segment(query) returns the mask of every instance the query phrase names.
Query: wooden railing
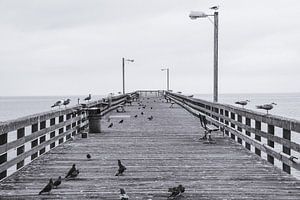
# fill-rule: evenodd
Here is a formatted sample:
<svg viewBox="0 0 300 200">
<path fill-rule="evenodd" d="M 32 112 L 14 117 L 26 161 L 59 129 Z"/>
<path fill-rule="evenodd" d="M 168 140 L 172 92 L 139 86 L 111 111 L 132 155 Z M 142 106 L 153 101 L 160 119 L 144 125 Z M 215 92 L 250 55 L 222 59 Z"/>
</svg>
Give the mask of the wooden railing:
<svg viewBox="0 0 300 200">
<path fill-rule="evenodd" d="M 205 115 L 208 121 L 221 129 L 228 136 L 249 150 L 252 151 L 259 156 L 265 159 L 272 164 L 281 165 L 282 170 L 290 174 L 292 170 L 296 176 L 299 176 L 300 168 L 300 121 L 295 120 L 268 114 L 268 115 L 246 109 L 224 104 L 216 103 L 189 97 L 179 94 L 166 92 L 166 98 L 168 98 L 180 105 L 196 116 L 198 116 L 199 112 Z"/>
<path fill-rule="evenodd" d="M 139 90 L 135 92 L 140 96 L 145 97 L 149 97 L 154 96 L 156 97 L 164 95 L 165 91 L 163 90 Z"/>
<path fill-rule="evenodd" d="M 101 114 L 104 115 L 116 108 L 121 104 L 124 104 L 129 97 L 137 94 L 135 93 L 130 93 L 130 94 L 111 97 L 109 98 L 104 98 L 100 100 L 67 108 L 41 113 L 0 123 L 0 180 L 10 175 L 41 155 L 42 155 L 51 149 L 63 143 L 82 131 L 88 128 L 88 123 L 86 110 L 92 107 L 101 107 Z"/>
</svg>

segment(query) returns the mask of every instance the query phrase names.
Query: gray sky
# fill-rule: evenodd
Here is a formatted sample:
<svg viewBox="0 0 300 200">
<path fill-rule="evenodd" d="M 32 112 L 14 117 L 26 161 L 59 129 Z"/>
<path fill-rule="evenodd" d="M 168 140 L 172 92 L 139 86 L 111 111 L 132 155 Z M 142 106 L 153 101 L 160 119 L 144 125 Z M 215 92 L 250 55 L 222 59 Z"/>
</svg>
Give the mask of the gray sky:
<svg viewBox="0 0 300 200">
<path fill-rule="evenodd" d="M 300 25 L 300 0 L 229 0 L 223 1 L 201 0 L 64 0 L 0 0 L 0 87 L 1 95 L 46 95 L 95 94 L 105 94 L 122 91 L 121 57 L 135 59 L 135 62 L 126 64 L 126 90 L 131 91 L 139 89 L 165 89 L 166 82 L 165 73 L 159 70 L 163 67 L 170 67 L 171 90 L 189 93 L 211 93 L 213 79 L 213 25 L 206 19 L 192 20 L 188 17 L 190 10 L 198 10 L 210 13 L 209 6 L 220 5 L 219 32 L 219 93 L 294 92 L 300 92 Z"/>
</svg>

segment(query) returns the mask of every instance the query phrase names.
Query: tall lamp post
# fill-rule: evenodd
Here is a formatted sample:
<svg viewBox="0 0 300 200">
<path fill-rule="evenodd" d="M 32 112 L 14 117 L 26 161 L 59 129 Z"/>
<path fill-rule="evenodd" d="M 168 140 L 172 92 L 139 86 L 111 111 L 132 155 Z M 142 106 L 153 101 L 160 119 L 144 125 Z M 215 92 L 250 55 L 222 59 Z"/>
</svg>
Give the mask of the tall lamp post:
<svg viewBox="0 0 300 200">
<path fill-rule="evenodd" d="M 167 91 L 169 91 L 169 68 L 164 68 L 160 70 L 163 71 L 167 71 Z"/>
<path fill-rule="evenodd" d="M 214 58 L 214 72 L 213 91 L 213 100 L 214 102 L 218 102 L 218 12 L 216 11 L 215 10 L 214 14 L 207 14 L 203 12 L 197 11 L 192 11 L 189 16 L 192 19 L 205 18 L 211 16 L 215 17 L 214 18 Z M 217 7 L 212 7 L 211 9 L 217 10 L 219 8 Z"/>
<path fill-rule="evenodd" d="M 123 85 L 123 94 L 125 94 L 125 61 L 130 62 L 134 62 L 134 60 L 132 59 L 128 59 L 122 58 L 122 71 Z"/>
</svg>

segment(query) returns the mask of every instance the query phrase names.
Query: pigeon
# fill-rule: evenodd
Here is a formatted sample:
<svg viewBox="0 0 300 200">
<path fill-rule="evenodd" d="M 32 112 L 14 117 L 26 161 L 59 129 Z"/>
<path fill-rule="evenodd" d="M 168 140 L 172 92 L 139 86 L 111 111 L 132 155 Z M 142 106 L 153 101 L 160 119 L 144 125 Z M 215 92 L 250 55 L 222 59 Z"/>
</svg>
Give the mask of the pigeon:
<svg viewBox="0 0 300 200">
<path fill-rule="evenodd" d="M 154 109 L 152 107 L 149 109 Z"/>
<path fill-rule="evenodd" d="M 136 118 L 139 116 L 137 115 L 133 116 Z"/>
<path fill-rule="evenodd" d="M 76 170 L 77 172 L 75 165 L 76 164 L 73 164 L 71 169 L 69 171 L 65 177 L 66 178 L 72 177 L 71 176 L 73 173 L 76 174 Z"/>
<path fill-rule="evenodd" d="M 39 193 L 40 196 L 42 193 L 48 193 L 49 194 L 53 187 L 53 182 L 51 177 L 49 181 L 49 182 Z"/>
<path fill-rule="evenodd" d="M 63 101 L 63 105 L 66 107 L 69 103 L 70 104 L 71 99 L 70 101 L 70 99 L 67 99 Z"/>
<path fill-rule="evenodd" d="M 61 177 L 60 175 L 56 181 L 54 181 L 53 185 L 56 189 L 61 183 L 61 179 L 62 181 Z"/>
<path fill-rule="evenodd" d="M 120 200 L 129 200 L 129 196 L 128 196 L 123 188 L 121 188 L 120 191 Z"/>
<path fill-rule="evenodd" d="M 87 159 L 91 159 L 91 155 L 89 154 L 86 155 Z"/>
<path fill-rule="evenodd" d="M 122 165 L 120 160 L 118 160 L 118 164 L 119 168 L 115 176 L 123 175 L 123 174 L 126 169 L 127 168 L 123 165 Z"/>
<path fill-rule="evenodd" d="M 141 116 L 142 115 L 145 113 L 141 112 Z"/>
<path fill-rule="evenodd" d="M 91 94 L 89 94 L 89 96 L 83 99 L 86 101 L 92 100 L 91 99 Z"/>
<path fill-rule="evenodd" d="M 77 168 L 75 171 L 74 170 L 70 176 L 72 178 L 74 178 L 78 176 L 79 172 L 79 170 Z"/>
<path fill-rule="evenodd" d="M 272 104 L 268 104 L 260 105 L 256 106 L 257 109 L 262 109 L 267 110 L 267 115 L 268 113 L 268 111 L 272 109 L 273 109 L 273 105 L 278 105 L 275 103 L 270 103 Z"/>
<path fill-rule="evenodd" d="M 181 184 L 179 185 L 178 186 L 178 187 L 169 188 L 168 191 L 172 193 L 171 194 L 169 197 L 169 198 L 172 197 L 176 198 L 177 197 L 183 193 L 184 193 L 185 189 Z"/>
<path fill-rule="evenodd" d="M 246 104 L 247 106 L 247 103 L 251 101 L 248 100 L 244 100 L 246 101 L 238 101 L 234 103 L 237 104 L 242 105 L 243 108 Z"/>
<path fill-rule="evenodd" d="M 113 126 L 113 123 L 112 123 L 107 127 L 110 128 Z"/>
<path fill-rule="evenodd" d="M 119 121 L 119 123 L 123 123 L 124 120 L 123 119 Z"/>
<path fill-rule="evenodd" d="M 148 116 L 148 120 L 151 120 L 149 121 L 153 120 L 153 116 L 151 115 L 149 118 Z"/>
<path fill-rule="evenodd" d="M 141 107 L 144 109 L 147 107 L 145 106 Z"/>
</svg>

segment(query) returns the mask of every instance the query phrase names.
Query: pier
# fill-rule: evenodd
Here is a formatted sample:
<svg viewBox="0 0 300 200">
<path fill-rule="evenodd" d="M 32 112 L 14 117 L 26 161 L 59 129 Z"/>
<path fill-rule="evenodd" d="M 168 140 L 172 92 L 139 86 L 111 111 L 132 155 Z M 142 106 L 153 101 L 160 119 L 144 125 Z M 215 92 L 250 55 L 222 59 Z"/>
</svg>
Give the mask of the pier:
<svg viewBox="0 0 300 200">
<path fill-rule="evenodd" d="M 178 199 L 187 199 L 191 200 L 206 199 L 300 199 L 300 180 L 295 178 L 300 170 L 300 144 L 292 138 L 300 135 L 300 121 L 264 114 L 233 106 L 210 102 L 167 91 L 145 90 L 126 94 L 64 109 L 55 110 L 2 123 L 0 127 L 0 199 L 100 199 L 114 200 L 119 198 L 119 189 L 124 188 L 130 199 L 157 200 L 169 198 L 168 188 L 182 184 L 186 190 Z M 81 171 L 77 178 L 69 180 L 63 179 L 61 185 L 47 194 L 37 195 L 51 178 L 55 180 L 58 176 L 65 176 L 73 163 Z M 201 139 L 207 131 L 200 125 L 199 114 L 206 117 L 208 125 L 220 130 L 211 132 L 212 143 Z M 96 110 L 101 119 L 98 132 L 89 132 L 91 110 Z M 114 176 L 118 168 L 117 162 L 119 158 L 127 169 L 123 176 Z M 116 112 L 121 106 L 125 112 Z M 91 159 L 85 158 L 89 152 Z M 112 128 L 107 127 L 113 122 Z M 147 119 L 153 115 L 153 120 Z M 124 123 L 118 123 L 122 118 Z"/>
</svg>

